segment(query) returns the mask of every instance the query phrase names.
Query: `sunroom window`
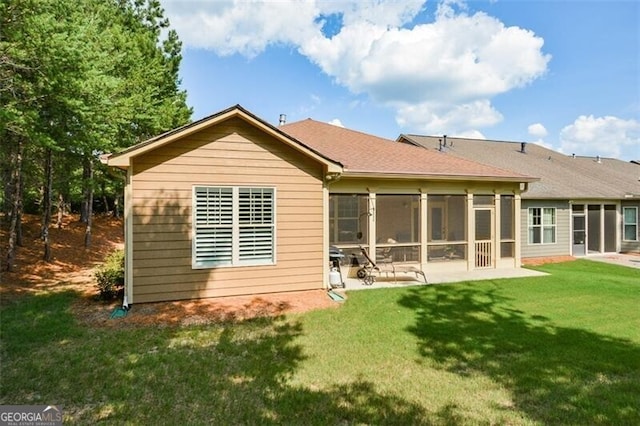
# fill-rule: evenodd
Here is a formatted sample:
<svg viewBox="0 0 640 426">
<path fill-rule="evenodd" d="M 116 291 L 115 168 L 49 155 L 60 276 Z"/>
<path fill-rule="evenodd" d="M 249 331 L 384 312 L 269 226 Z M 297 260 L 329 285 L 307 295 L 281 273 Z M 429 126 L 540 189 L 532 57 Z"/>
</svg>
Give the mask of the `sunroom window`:
<svg viewBox="0 0 640 426">
<path fill-rule="evenodd" d="M 193 218 L 194 228 L 193 251 L 193 268 L 203 268 L 221 266 L 241 266 L 270 264 L 275 262 L 275 189 L 255 187 L 229 187 L 195 186 L 193 192 Z"/>
</svg>

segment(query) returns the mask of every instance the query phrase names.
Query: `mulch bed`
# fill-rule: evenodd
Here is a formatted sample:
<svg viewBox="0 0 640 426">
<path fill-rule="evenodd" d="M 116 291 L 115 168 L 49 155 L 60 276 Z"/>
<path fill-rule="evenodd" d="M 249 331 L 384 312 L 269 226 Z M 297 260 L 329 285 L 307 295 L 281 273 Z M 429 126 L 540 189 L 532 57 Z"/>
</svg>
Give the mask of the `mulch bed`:
<svg viewBox="0 0 640 426">
<path fill-rule="evenodd" d="M 306 312 L 312 310 L 338 308 L 342 304 L 332 301 L 325 290 L 311 290 L 292 292 L 267 294 L 256 296 L 240 296 L 138 304 L 133 304 L 126 316 L 119 318 L 110 318 L 110 314 L 120 305 L 116 302 L 112 303 L 98 302 L 84 298 L 74 305 L 73 309 L 76 316 L 80 322 L 93 327 L 120 328 L 147 326 L 159 327 L 174 326 L 181 326 L 242 321 L 259 317 L 274 317 L 289 314 Z"/>
<path fill-rule="evenodd" d="M 93 271 L 111 251 L 123 247 L 123 225 L 121 220 L 99 215 L 93 220 L 92 245 L 88 250 L 84 246 L 85 225 L 79 222 L 77 216 L 66 216 L 62 228 L 52 227 L 49 232 L 52 243 L 53 261 L 49 263 L 42 261 L 43 246 L 40 237 L 40 217 L 25 215 L 23 224 L 24 246 L 18 248 L 14 271 L 2 273 L 0 291 L 0 304 L 10 303 L 25 295 L 54 291 L 73 290 L 80 295 L 71 308 L 80 323 L 94 327 L 122 328 L 144 326 L 174 326 L 246 320 L 257 317 L 270 317 L 319 309 L 335 308 L 342 305 L 330 299 L 325 290 L 318 290 L 180 301 L 156 303 L 134 304 L 126 317 L 111 319 L 111 313 L 121 304 L 121 299 L 108 302 L 98 300 Z M 0 241 L 8 241 L 5 231 L 0 229 Z M 6 247 L 2 247 L 2 255 L 6 255 Z"/>
<path fill-rule="evenodd" d="M 525 266 L 537 266 L 550 263 L 560 263 L 564 262 L 573 261 L 577 259 L 572 256 L 554 256 L 552 257 L 542 257 L 522 259 L 522 264 Z"/>
</svg>

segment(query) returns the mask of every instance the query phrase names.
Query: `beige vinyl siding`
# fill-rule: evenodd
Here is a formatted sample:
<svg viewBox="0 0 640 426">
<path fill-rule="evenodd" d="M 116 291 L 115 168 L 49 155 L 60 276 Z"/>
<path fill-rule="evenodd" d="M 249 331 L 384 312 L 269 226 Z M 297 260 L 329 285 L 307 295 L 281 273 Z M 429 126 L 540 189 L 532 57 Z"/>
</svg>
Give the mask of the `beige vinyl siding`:
<svg viewBox="0 0 640 426">
<path fill-rule="evenodd" d="M 621 234 L 621 252 L 633 252 L 640 253 L 640 241 L 624 241 L 624 232 L 623 225 L 624 221 L 623 218 L 619 221 L 621 222 L 620 236 Z M 620 212 L 623 213 L 625 207 L 636 207 L 638 215 L 637 221 L 640 230 L 640 201 L 622 201 Z"/>
<path fill-rule="evenodd" d="M 133 303 L 157 301 L 315 289 L 323 287 L 323 241 L 322 166 L 239 119 L 231 119 L 193 135 L 135 158 L 133 164 L 133 195 L 132 199 L 133 247 Z M 276 264 L 272 265 L 192 269 L 192 189 L 194 185 L 215 186 L 255 186 L 276 188 Z"/>
<path fill-rule="evenodd" d="M 544 200 L 523 200 L 521 204 L 521 258 L 529 258 L 553 256 L 561 256 L 570 255 L 570 241 L 571 211 L 568 201 Z M 538 208 L 543 208 L 548 207 L 556 209 L 556 239 L 555 243 L 547 244 L 529 244 L 529 208 Z"/>
</svg>

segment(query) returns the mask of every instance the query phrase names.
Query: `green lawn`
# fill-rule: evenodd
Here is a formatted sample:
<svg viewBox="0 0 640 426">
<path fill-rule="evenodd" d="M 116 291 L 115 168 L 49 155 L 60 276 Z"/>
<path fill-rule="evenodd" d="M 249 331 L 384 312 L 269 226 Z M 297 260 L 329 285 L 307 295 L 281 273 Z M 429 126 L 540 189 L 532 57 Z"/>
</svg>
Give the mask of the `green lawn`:
<svg viewBox="0 0 640 426">
<path fill-rule="evenodd" d="M 285 317 L 205 326 L 144 328 L 125 330 L 86 329 L 75 323 L 68 309 L 76 295 L 66 292 L 27 297 L 4 307 L 1 314 L 2 347 L 0 404 L 62 404 L 68 423 L 194 424 L 475 424 L 640 424 L 640 271 L 586 260 L 538 267 L 551 275 L 543 277 L 351 292 L 342 308 Z"/>
</svg>

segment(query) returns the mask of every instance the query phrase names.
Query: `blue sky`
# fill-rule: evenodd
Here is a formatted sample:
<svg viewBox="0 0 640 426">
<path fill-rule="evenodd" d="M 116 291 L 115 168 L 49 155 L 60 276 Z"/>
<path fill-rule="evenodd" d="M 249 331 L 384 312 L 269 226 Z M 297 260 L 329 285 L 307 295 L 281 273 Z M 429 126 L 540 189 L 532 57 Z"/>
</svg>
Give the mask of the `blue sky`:
<svg viewBox="0 0 640 426">
<path fill-rule="evenodd" d="M 267 121 L 277 125 L 279 114 L 286 113 L 288 122 L 311 118 L 394 139 L 401 133 L 459 136 L 533 142 L 570 154 L 615 157 L 625 160 L 640 159 L 640 1 L 504 1 L 336 0 L 330 1 L 160 0 L 172 25 L 183 42 L 182 82 L 196 120 L 238 103 Z"/>
</svg>

